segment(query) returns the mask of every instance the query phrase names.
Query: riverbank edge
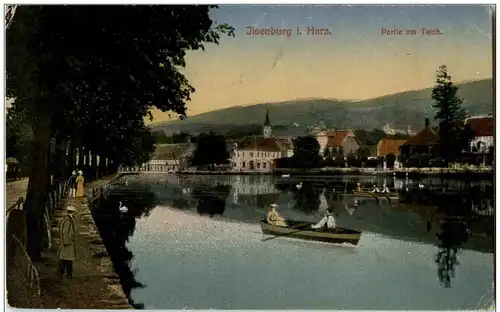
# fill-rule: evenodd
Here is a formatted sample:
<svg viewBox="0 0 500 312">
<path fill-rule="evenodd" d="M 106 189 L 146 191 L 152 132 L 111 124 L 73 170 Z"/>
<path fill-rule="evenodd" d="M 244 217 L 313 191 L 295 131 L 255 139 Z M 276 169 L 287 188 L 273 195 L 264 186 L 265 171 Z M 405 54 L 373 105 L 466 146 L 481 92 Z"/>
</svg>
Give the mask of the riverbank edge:
<svg viewBox="0 0 500 312">
<path fill-rule="evenodd" d="M 166 174 L 189 175 L 288 175 L 311 176 L 341 176 L 345 175 L 364 176 L 394 176 L 398 178 L 415 178 L 436 177 L 452 179 L 492 179 L 494 175 L 494 169 L 484 171 L 462 170 L 443 168 L 423 168 L 421 169 L 413 168 L 406 170 L 392 170 L 378 171 L 373 169 L 355 168 L 329 168 L 309 169 L 287 168 L 279 168 L 269 172 L 232 171 L 180 171 L 169 173 L 165 172 L 147 171 L 121 172 L 124 175 L 151 174 Z"/>
<path fill-rule="evenodd" d="M 57 300 L 57 307 L 52 307 L 53 302 L 42 300 L 40 308 L 57 308 L 82 309 L 134 309 L 129 303 L 118 277 L 98 229 L 93 218 L 90 207 L 97 190 L 101 190 L 121 177 L 120 172 L 88 183 L 85 188 L 85 196 L 81 198 L 62 198 L 58 208 L 51 217 L 51 227 L 52 245 L 51 249 L 47 251 L 47 255 L 57 253 L 59 245 L 59 227 L 64 215 L 63 210 L 70 205 L 76 206 L 80 220 L 77 226 L 77 244 L 76 249 L 84 252 L 77 252 L 77 257 L 73 264 L 75 270 L 79 263 L 86 268 L 87 276 L 79 276 L 77 271 L 71 282 L 79 283 L 79 279 L 92 279 L 93 288 L 103 290 L 97 293 L 89 293 L 75 297 L 67 293 Z M 36 265 L 41 270 L 49 268 L 47 274 L 52 276 L 56 274 L 52 268 L 57 268 L 57 257 L 48 256 L 43 264 Z M 41 285 L 42 297 L 44 291 L 50 291 L 53 282 L 58 282 L 51 278 L 45 287 Z M 84 287 L 77 292 L 86 292 Z M 83 303 L 81 297 L 86 299 Z"/>
<path fill-rule="evenodd" d="M 493 169 L 482 171 L 450 169 L 448 168 L 414 168 L 394 170 L 377 171 L 372 169 L 356 168 L 330 168 L 308 169 L 285 168 L 276 169 L 273 173 L 276 175 L 290 174 L 307 176 L 314 175 L 320 176 L 331 175 L 348 175 L 371 176 L 394 176 L 398 178 L 415 178 L 436 177 L 454 179 L 467 179 L 471 178 L 478 179 L 489 179 L 493 178 L 494 173 Z"/>
<path fill-rule="evenodd" d="M 84 230 L 89 233 L 88 237 L 88 241 L 99 242 L 94 244 L 96 250 L 102 250 L 101 252 L 93 253 L 95 255 L 99 254 L 100 263 L 94 263 L 94 271 L 97 275 L 104 276 L 102 275 L 117 276 L 117 274 L 114 270 L 112 261 L 105 246 L 101 235 L 95 223 L 91 209 L 93 201 L 97 198 L 101 191 L 110 185 L 115 181 L 122 177 L 122 173 L 117 173 L 92 182 L 90 186 L 86 188 L 83 209 L 79 213 L 87 217 L 88 221 L 83 223 Z M 119 279 L 112 279 L 105 277 L 101 279 L 109 290 L 109 294 L 102 294 L 104 298 L 99 298 L 103 306 L 99 306 L 99 309 L 132 309 L 134 308 L 130 305 L 121 285 Z M 92 253 L 91 249 L 88 253 Z"/>
</svg>

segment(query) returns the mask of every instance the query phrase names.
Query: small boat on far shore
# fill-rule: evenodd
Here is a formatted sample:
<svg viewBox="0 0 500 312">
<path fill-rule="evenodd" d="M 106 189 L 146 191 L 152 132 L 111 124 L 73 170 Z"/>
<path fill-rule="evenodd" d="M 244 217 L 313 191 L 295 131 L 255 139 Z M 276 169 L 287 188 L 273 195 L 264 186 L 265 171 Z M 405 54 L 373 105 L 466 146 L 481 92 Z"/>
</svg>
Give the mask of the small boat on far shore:
<svg viewBox="0 0 500 312">
<path fill-rule="evenodd" d="M 260 224 L 263 234 L 272 235 L 279 237 L 287 237 L 305 240 L 316 241 L 339 244 L 346 243 L 354 245 L 357 245 L 361 237 L 362 232 L 350 229 L 342 228 L 338 227 L 333 229 L 329 229 L 325 228 L 321 229 L 313 229 L 309 227 L 315 223 L 287 220 L 288 227 L 275 226 L 270 224 L 265 220 L 261 220 Z"/>
</svg>

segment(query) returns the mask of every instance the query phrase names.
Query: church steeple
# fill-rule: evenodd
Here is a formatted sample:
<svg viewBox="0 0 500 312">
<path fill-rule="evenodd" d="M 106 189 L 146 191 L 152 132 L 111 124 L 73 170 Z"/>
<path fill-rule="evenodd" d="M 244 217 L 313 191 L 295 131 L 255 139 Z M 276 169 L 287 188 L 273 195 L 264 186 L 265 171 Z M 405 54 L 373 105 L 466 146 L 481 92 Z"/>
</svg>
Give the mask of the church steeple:
<svg viewBox="0 0 500 312">
<path fill-rule="evenodd" d="M 268 110 L 266 110 L 266 115 L 265 122 L 263 128 L 263 136 L 266 137 L 266 138 L 271 136 L 271 132 L 272 132 L 270 120 Z"/>
<path fill-rule="evenodd" d="M 268 110 L 266 108 L 266 116 L 264 126 L 271 126 L 270 121 Z"/>
</svg>

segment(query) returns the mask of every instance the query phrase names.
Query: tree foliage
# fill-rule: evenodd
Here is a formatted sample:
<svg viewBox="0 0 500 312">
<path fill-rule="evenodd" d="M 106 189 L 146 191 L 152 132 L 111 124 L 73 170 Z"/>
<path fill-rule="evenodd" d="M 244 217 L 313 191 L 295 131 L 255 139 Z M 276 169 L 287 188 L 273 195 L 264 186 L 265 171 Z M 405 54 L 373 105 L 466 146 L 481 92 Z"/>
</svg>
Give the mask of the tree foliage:
<svg viewBox="0 0 500 312">
<path fill-rule="evenodd" d="M 234 35 L 234 29 L 227 25 L 215 25 L 209 17 L 209 11 L 217 6 L 145 6 L 43 6 L 19 6 L 6 36 L 7 96 L 15 99 L 14 106 L 23 108 L 34 132 L 31 150 L 33 160 L 25 206 L 28 225 L 28 247 L 30 255 L 36 259 L 40 254 L 39 238 L 44 204 L 47 198 L 52 157 L 50 149 L 51 140 L 55 138 L 56 144 L 70 142 L 73 147 L 111 160 L 116 164 L 142 163 L 153 151 L 153 142 L 151 134 L 144 124 L 144 116 L 150 116 L 153 107 L 185 116 L 186 106 L 194 89 L 178 69 L 185 66 L 186 50 L 204 49 L 205 43 L 218 43 L 221 34 Z"/>
<path fill-rule="evenodd" d="M 194 152 L 192 160 L 192 165 L 196 166 L 228 164 L 230 156 L 227 147 L 226 141 L 223 135 L 219 135 L 212 132 L 206 134 L 202 134 L 198 137 L 196 150 Z"/>
<path fill-rule="evenodd" d="M 391 153 L 389 154 L 385 157 L 385 158 L 387 162 L 387 164 L 386 162 L 388 168 L 393 168 L 396 160 L 396 158 L 395 154 Z"/>
<path fill-rule="evenodd" d="M 372 131 L 360 129 L 361 130 L 355 130 L 354 132 L 357 138 L 363 146 L 372 145 L 376 145 L 382 138 L 387 137 L 387 135 L 383 130 L 379 129 L 373 129 Z"/>
<path fill-rule="evenodd" d="M 21 170 L 25 172 L 28 170 L 31 163 L 29 146 L 33 138 L 33 132 L 31 127 L 31 123 L 28 119 L 26 112 L 21 106 L 12 106 L 7 109 L 6 122 L 6 156 L 16 158 L 20 163 Z"/>
<path fill-rule="evenodd" d="M 323 152 L 323 156 L 325 159 L 330 157 L 332 153 L 331 152 L 329 148 L 325 148 Z"/>
<path fill-rule="evenodd" d="M 440 149 L 443 157 L 447 163 L 456 160 L 463 149 L 467 147 L 471 137 L 470 130 L 464 128 L 464 121 L 468 115 L 462 105 L 463 101 L 458 94 L 458 87 L 454 85 L 445 65 L 441 65 L 437 71 L 436 76 L 436 82 L 432 92 L 432 97 L 434 101 L 433 106 L 437 111 L 435 119 L 439 120 L 439 132 L 441 147 Z"/>
<path fill-rule="evenodd" d="M 315 168 L 321 166 L 322 159 L 319 153 L 321 147 L 315 137 L 311 136 L 302 136 L 304 137 L 299 137 L 294 140 L 294 153 L 292 158 L 296 166 L 302 168 Z"/>
</svg>

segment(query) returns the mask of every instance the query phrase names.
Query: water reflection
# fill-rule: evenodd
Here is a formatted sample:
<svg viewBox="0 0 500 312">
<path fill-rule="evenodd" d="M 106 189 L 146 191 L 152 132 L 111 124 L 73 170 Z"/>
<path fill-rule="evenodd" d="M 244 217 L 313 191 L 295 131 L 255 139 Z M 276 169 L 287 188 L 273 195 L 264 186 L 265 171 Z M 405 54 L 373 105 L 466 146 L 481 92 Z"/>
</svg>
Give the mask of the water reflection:
<svg viewBox="0 0 500 312">
<path fill-rule="evenodd" d="M 338 218 L 338 225 L 366 232 L 374 232 L 400 240 L 415 241 L 437 246 L 435 261 L 438 267 L 438 277 L 443 287 L 451 287 L 454 271 L 458 263 L 458 255 L 463 248 L 493 253 L 494 221 L 493 190 L 491 181 L 462 181 L 435 179 L 410 180 L 387 177 L 324 177 L 315 179 L 293 178 L 282 179 L 269 176 L 183 176 L 164 175 L 151 178 L 147 176 L 136 176 L 138 185 L 147 184 L 155 194 L 159 203 L 183 210 L 188 210 L 212 217 L 219 214 L 225 218 L 255 223 L 265 214 L 266 208 L 273 203 L 279 204 L 281 214 L 288 218 L 314 222 L 327 207 L 333 209 Z M 375 184 L 379 185 L 386 183 L 391 190 L 397 192 L 400 200 L 386 201 L 379 201 L 369 198 L 359 199 L 360 203 L 358 207 L 353 206 L 355 197 L 349 194 L 359 181 L 365 187 Z M 301 181 L 302 187 L 296 188 Z"/>
<path fill-rule="evenodd" d="M 313 187 L 310 183 L 303 183 L 302 188 L 299 189 L 297 188 L 292 189 L 293 196 L 295 203 L 294 208 L 307 214 L 312 214 L 316 212 L 319 208 L 320 204 L 320 199 L 319 197 L 322 191 L 318 189 Z"/>
<path fill-rule="evenodd" d="M 438 277 L 442 285 L 447 288 L 451 288 L 451 278 L 455 277 L 455 269 L 458 264 L 457 255 L 460 251 L 460 249 L 467 241 L 470 233 L 466 223 L 460 220 L 452 219 L 451 220 L 447 220 L 441 223 L 441 233 L 437 234 L 438 241 L 437 245 L 439 249 L 434 261 L 438 264 Z"/>
<path fill-rule="evenodd" d="M 220 184 L 213 187 L 203 187 L 199 186 L 194 188 L 192 195 L 197 201 L 197 210 L 200 215 L 208 214 L 211 218 L 215 215 L 221 215 L 224 213 L 226 205 L 226 200 L 228 196 L 232 186 Z"/>
<path fill-rule="evenodd" d="M 130 250 L 126 247 L 126 243 L 133 234 L 136 227 L 136 218 L 148 216 L 156 204 L 154 193 L 143 188 L 135 189 L 119 189 L 112 189 L 109 196 L 100 198 L 93 202 L 93 216 L 102 238 L 105 246 L 112 261 L 115 271 L 118 275 L 124 292 L 130 304 L 137 309 L 143 308 L 142 304 L 134 302 L 130 295 L 132 289 L 146 287 L 135 279 L 136 271 L 131 269 L 131 262 L 134 256 Z M 120 200 L 128 209 L 128 213 L 122 214 L 118 209 Z"/>
</svg>

